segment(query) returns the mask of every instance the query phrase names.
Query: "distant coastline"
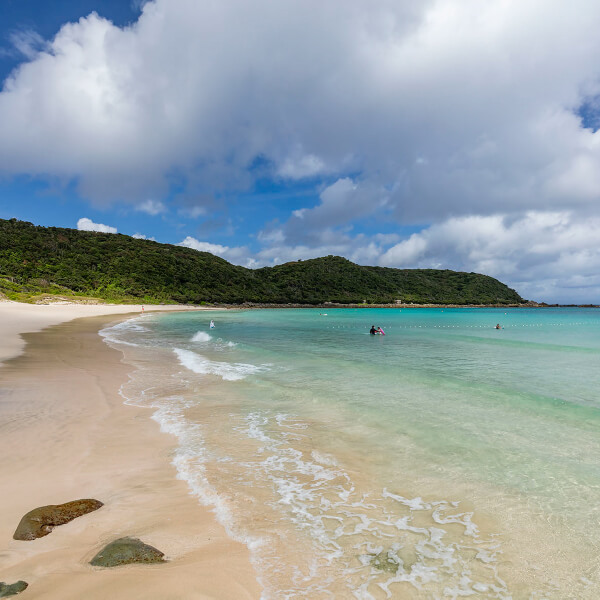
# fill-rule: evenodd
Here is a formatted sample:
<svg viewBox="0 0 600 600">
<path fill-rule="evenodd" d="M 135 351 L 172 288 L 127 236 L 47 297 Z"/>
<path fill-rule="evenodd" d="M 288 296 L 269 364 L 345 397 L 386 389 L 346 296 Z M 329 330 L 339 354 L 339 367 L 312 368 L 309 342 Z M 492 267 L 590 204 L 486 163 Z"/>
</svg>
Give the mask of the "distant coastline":
<svg viewBox="0 0 600 600">
<path fill-rule="evenodd" d="M 296 304 L 292 303 L 282 304 L 251 303 L 214 305 L 214 308 L 239 309 L 246 309 L 291 308 L 295 309 L 302 308 L 311 308 L 334 309 L 349 308 L 360 309 L 379 308 L 402 309 L 435 308 L 600 308 L 600 305 L 594 304 L 554 304 L 531 302 L 524 303 L 504 304 L 437 304 L 433 303 L 419 304 L 414 303 L 404 304 L 397 303 L 391 304 L 376 303 L 372 304 L 351 304 L 329 303 L 327 302 L 319 304 Z"/>
<path fill-rule="evenodd" d="M 66 228 L 40 227 L 24 221 L 0 219 L 0 294 L 12 300 L 33 302 L 50 301 L 51 297 L 76 301 L 85 297 L 91 302 L 125 302 L 139 304 L 164 304 L 241 305 L 246 304 L 319 306 L 330 302 L 339 305 L 363 305 L 430 304 L 453 305 L 519 304 L 526 301 L 517 291 L 489 275 L 445 269 L 400 269 L 388 267 L 359 265 L 343 257 L 331 255 L 252 269 L 233 264 L 208 252 L 115 234 L 80 231 Z"/>
<path fill-rule="evenodd" d="M 258 302 L 228 303 L 205 303 L 201 305 L 185 304 L 177 304 L 149 303 L 145 305 L 148 311 L 169 309 L 176 310 L 178 306 L 183 310 L 229 310 L 252 309 L 297 309 L 301 308 L 312 309 L 340 309 L 345 308 L 360 309 L 379 308 L 402 309 L 431 308 L 600 308 L 599 304 L 552 304 L 540 302 L 529 301 L 522 303 L 501 304 L 503 303 L 474 304 L 410 303 L 345 303 L 327 302 L 311 304 L 303 303 L 264 303 Z M 122 307 L 126 310 L 129 306 L 131 311 L 141 311 L 141 303 L 117 302 L 104 302 L 100 299 L 85 297 L 65 298 L 50 295 L 41 300 L 34 302 L 27 302 L 3 299 L 0 295 L 0 302 L 12 302 L 17 304 L 28 305 L 48 306 L 57 305 Z"/>
</svg>

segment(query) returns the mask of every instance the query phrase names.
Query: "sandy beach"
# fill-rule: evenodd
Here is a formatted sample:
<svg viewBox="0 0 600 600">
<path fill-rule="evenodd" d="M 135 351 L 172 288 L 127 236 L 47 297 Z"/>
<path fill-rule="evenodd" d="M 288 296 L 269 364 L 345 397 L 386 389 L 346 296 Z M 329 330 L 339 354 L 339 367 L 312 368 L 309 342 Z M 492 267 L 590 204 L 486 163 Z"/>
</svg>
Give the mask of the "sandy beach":
<svg viewBox="0 0 600 600">
<path fill-rule="evenodd" d="M 260 591 L 246 546 L 230 539 L 209 510 L 190 495 L 186 482 L 178 480 L 170 459 L 175 440 L 160 432 L 148 409 L 126 406 L 117 391 L 131 368 L 121 362 L 121 353 L 108 347 L 97 334 L 99 329 L 125 312 L 141 312 L 140 306 L 28 305 L 0 302 L 0 410 L 0 475 L 3 493 L 0 514 L 0 581 L 10 584 L 22 579 L 30 585 L 20 597 L 69 600 L 92 599 L 259 599 Z M 63 503 L 82 498 L 95 498 L 105 504 L 100 509 L 54 529 L 48 536 L 31 541 L 18 541 L 11 538 L 23 514 L 39 506 Z M 89 566 L 90 559 L 109 542 L 124 536 L 136 537 L 164 552 L 168 562 L 157 565 L 131 565 L 108 569 Z M 171 311 L 183 307 L 145 307 Z"/>
</svg>

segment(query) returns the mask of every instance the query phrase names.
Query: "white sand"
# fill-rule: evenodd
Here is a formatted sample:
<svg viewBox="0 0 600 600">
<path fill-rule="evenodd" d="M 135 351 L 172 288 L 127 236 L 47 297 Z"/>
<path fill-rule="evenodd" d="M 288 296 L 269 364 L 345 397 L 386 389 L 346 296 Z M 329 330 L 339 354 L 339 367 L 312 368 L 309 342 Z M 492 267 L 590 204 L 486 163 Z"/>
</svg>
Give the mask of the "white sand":
<svg viewBox="0 0 600 600">
<path fill-rule="evenodd" d="M 6 301 L 0 301 L 0 362 L 17 355 L 22 351 L 25 345 L 20 334 L 25 333 L 39 331 L 49 326 L 83 317 L 90 317 L 104 315 L 116 315 L 142 312 L 142 305 L 120 305 L 54 304 L 42 305 L 21 303 Z M 189 310 L 215 310 L 210 308 L 176 305 L 144 305 L 144 312 L 158 311 Z"/>
<path fill-rule="evenodd" d="M 177 479 L 171 460 L 175 439 L 160 432 L 148 409 L 126 406 L 117 392 L 131 368 L 121 362 L 121 353 L 108 347 L 96 332 L 113 318 L 92 316 L 117 314 L 129 309 L 139 312 L 141 307 L 60 305 L 42 306 L 0 303 L 0 346 L 3 356 L 14 356 L 0 368 L 0 582 L 12 583 L 24 579 L 29 585 L 22 599 L 65 600 L 258 600 L 261 594 L 246 546 L 229 538 L 210 510 L 200 505 L 183 481 Z M 58 527 L 47 536 L 33 541 L 18 541 L 11 538 L 22 516 L 36 507 L 62 503 L 82 498 L 95 498 L 105 503 L 101 509 Z M 89 560 L 108 543 L 122 536 L 136 537 L 164 552 L 169 562 L 157 565 L 131 565 L 108 569 L 90 567 Z M 21 333 L 35 331 L 57 323 L 42 333 Z M 64 322 L 83 315 L 91 317 Z"/>
</svg>

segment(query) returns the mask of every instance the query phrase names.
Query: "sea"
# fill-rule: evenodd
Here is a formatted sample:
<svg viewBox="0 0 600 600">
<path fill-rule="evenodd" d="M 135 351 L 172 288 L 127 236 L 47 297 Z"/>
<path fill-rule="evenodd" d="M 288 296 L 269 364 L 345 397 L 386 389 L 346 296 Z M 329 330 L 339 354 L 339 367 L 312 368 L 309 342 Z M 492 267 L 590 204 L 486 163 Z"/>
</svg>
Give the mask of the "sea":
<svg viewBox="0 0 600 600">
<path fill-rule="evenodd" d="M 304 599 L 590 599 L 600 599 L 600 308 L 419 308 L 362 308 L 234 310 L 145 314 L 106 328 L 100 334 L 135 368 L 120 391 L 126 403 L 153 408 L 153 417 L 177 442 L 172 462 L 199 502 L 211 508 L 230 536 L 248 545 L 265 600 Z M 369 335 L 371 325 L 383 328 L 385 335 Z"/>
</svg>

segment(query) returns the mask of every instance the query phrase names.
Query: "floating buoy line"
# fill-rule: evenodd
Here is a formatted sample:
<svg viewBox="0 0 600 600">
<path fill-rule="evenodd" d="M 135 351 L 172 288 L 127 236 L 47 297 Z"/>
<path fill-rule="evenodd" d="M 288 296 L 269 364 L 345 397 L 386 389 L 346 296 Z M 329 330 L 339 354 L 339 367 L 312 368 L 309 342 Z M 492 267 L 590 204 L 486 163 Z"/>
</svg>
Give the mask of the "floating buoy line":
<svg viewBox="0 0 600 600">
<path fill-rule="evenodd" d="M 495 329 L 495 325 L 392 325 L 382 325 L 386 330 L 399 329 L 487 329 Z M 597 322 L 592 323 L 588 322 L 568 322 L 566 323 L 540 323 L 518 324 L 511 324 L 503 325 L 500 329 L 515 329 L 524 328 L 547 327 L 578 326 L 584 325 L 597 324 Z M 329 329 L 346 329 L 350 330 L 363 329 L 369 330 L 370 326 L 357 326 L 334 325 L 326 327 Z"/>
</svg>

